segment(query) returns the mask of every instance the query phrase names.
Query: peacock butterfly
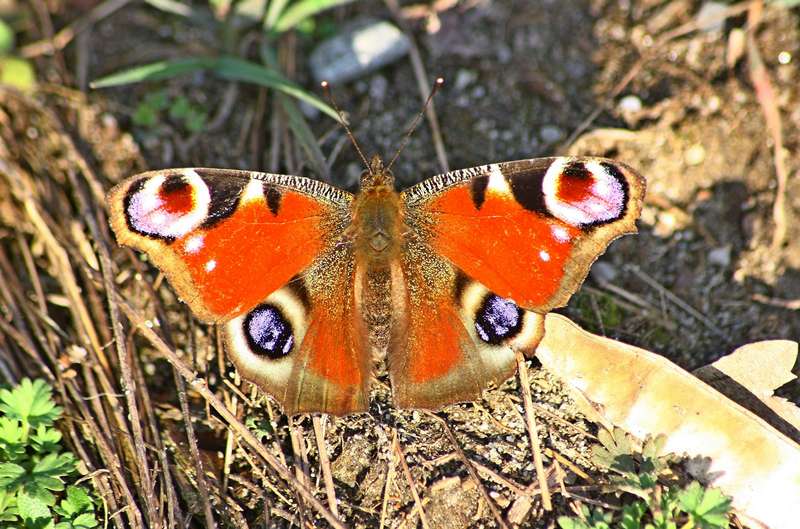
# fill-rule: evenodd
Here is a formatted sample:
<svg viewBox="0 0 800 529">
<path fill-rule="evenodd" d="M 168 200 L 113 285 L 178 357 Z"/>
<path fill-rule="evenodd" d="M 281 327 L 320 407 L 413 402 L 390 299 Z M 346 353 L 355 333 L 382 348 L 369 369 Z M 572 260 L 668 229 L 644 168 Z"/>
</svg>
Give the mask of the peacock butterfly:
<svg viewBox="0 0 800 529">
<path fill-rule="evenodd" d="M 193 168 L 153 171 L 134 176 L 112 189 L 108 195 L 111 225 L 120 243 L 145 251 L 200 320 L 223 325 L 228 354 L 242 375 L 281 401 L 286 413 L 323 412 L 339 415 L 367 410 L 373 355 L 386 357 L 395 402 L 399 407 L 432 408 L 478 397 L 490 382 L 500 382 L 515 373 L 515 350 L 531 355 L 543 334 L 543 313 L 564 304 L 585 278 L 591 264 L 618 235 L 635 232 L 645 187 L 644 179 L 626 165 L 608 159 L 563 157 L 521 160 L 482 166 L 436 175 L 402 192 L 395 191 L 393 173 L 375 156 L 362 176 L 360 192 L 355 195 L 315 180 L 294 176 L 221 169 Z"/>
</svg>

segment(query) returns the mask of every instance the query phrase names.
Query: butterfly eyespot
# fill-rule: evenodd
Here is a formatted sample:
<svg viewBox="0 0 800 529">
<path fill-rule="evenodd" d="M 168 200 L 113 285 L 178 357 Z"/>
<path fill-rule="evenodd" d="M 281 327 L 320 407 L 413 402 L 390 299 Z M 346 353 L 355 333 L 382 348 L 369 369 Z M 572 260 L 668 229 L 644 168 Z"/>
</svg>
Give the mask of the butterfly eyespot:
<svg viewBox="0 0 800 529">
<path fill-rule="evenodd" d="M 555 162 L 548 170 L 542 182 L 545 203 L 550 214 L 568 224 L 578 227 L 591 227 L 615 221 L 624 216 L 628 199 L 627 181 L 618 168 L 606 162 L 591 161 Z"/>
<path fill-rule="evenodd" d="M 517 335 L 522 328 L 523 320 L 523 311 L 512 301 L 490 293 L 484 300 L 477 312 L 475 318 L 475 327 L 478 337 L 485 342 L 491 344 L 499 344 Z"/>
<path fill-rule="evenodd" d="M 144 236 L 171 241 L 192 231 L 206 220 L 211 200 L 209 189 L 198 174 L 194 171 L 188 171 L 178 174 L 160 175 L 142 179 L 131 185 L 124 199 L 124 209 L 125 219 L 130 230 Z"/>
<path fill-rule="evenodd" d="M 294 345 L 294 333 L 291 325 L 278 308 L 270 304 L 262 304 L 247 314 L 243 322 L 244 334 L 253 352 L 266 356 L 271 359 L 278 359 L 284 357 L 290 353 Z"/>
</svg>

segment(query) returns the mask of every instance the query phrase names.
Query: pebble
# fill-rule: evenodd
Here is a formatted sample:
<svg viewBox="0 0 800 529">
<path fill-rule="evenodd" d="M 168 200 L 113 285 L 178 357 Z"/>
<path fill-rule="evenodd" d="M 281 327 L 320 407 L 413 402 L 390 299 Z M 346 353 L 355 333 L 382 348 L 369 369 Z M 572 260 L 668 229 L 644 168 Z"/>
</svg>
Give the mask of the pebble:
<svg viewBox="0 0 800 529">
<path fill-rule="evenodd" d="M 716 32 L 722 30 L 726 19 L 724 15 L 729 6 L 726 3 L 710 1 L 703 4 L 695 17 L 695 23 L 700 31 L 707 32 Z"/>
<path fill-rule="evenodd" d="M 553 143 L 559 140 L 563 137 L 563 131 L 559 127 L 552 125 L 546 125 L 540 128 L 539 134 L 542 140 L 546 143 Z"/>
<path fill-rule="evenodd" d="M 474 83 L 477 79 L 478 75 L 475 71 L 466 69 L 459 69 L 456 75 L 454 86 L 457 91 L 462 91 L 469 86 Z"/>
<path fill-rule="evenodd" d="M 700 165 L 704 161 L 706 156 L 706 152 L 704 148 L 701 144 L 694 144 L 685 151 L 684 156 L 684 160 L 687 165 L 692 166 Z"/>
<path fill-rule="evenodd" d="M 715 248 L 710 251 L 708 255 L 708 259 L 710 264 L 716 265 L 722 267 L 728 267 L 731 262 L 731 245 L 726 245 L 724 246 Z"/>
<path fill-rule="evenodd" d="M 309 58 L 309 62 L 312 74 L 318 83 L 325 80 L 333 84 L 347 82 L 361 77 L 401 58 L 409 51 L 410 43 L 406 36 L 395 26 L 388 22 L 371 19 L 363 19 L 344 31 L 318 45 L 312 52 Z"/>
<path fill-rule="evenodd" d="M 624 114 L 628 114 L 637 113 L 641 111 L 643 106 L 640 98 L 634 95 L 629 95 L 624 97 L 619 101 L 618 108 L 620 112 Z"/>
<path fill-rule="evenodd" d="M 389 84 L 388 80 L 383 75 L 376 75 L 370 80 L 369 87 L 369 96 L 372 101 L 379 102 L 383 101 L 385 98 L 388 90 Z"/>
<path fill-rule="evenodd" d="M 612 264 L 605 261 L 597 261 L 591 266 L 590 273 L 594 280 L 601 284 L 608 283 L 612 283 L 619 276 L 619 270 Z"/>
</svg>

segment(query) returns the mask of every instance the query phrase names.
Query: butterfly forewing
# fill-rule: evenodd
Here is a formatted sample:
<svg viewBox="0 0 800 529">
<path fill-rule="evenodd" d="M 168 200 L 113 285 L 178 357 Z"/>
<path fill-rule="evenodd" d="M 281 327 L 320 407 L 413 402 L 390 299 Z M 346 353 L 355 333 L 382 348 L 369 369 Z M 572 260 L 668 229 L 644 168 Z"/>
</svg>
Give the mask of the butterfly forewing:
<svg viewBox="0 0 800 529">
<path fill-rule="evenodd" d="M 111 213 L 111 225 L 120 243 L 145 251 L 151 259 L 165 274 L 182 299 L 187 302 L 198 317 L 209 322 L 224 322 L 251 309 L 305 268 L 339 237 L 349 221 L 350 194 L 317 181 L 298 177 L 229 170 L 194 168 L 148 172 L 134 177 L 113 188 L 108 196 Z"/>
<path fill-rule="evenodd" d="M 645 182 L 636 172 L 622 164 L 603 158 L 564 158 L 525 160 L 495 164 L 447 173 L 428 179 L 404 192 L 406 222 L 421 234 L 434 251 L 499 296 L 512 299 L 523 308 L 543 312 L 564 305 L 586 276 L 591 264 L 615 237 L 636 231 L 635 220 L 639 217 Z"/>
</svg>

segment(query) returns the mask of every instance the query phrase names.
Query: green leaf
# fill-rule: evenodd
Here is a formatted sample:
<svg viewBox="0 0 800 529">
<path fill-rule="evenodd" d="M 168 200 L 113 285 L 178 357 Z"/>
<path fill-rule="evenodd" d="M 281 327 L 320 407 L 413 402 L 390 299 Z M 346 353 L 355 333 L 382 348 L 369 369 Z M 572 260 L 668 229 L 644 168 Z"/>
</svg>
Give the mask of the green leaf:
<svg viewBox="0 0 800 529">
<path fill-rule="evenodd" d="M 12 491 L 22 485 L 25 476 L 27 472 L 25 468 L 17 464 L 8 462 L 6 463 L 0 463 L 0 488 Z"/>
<path fill-rule="evenodd" d="M 352 2 L 354 0 L 301 0 L 294 3 L 282 13 L 278 19 L 268 28 L 274 33 L 280 34 L 293 28 L 298 24 L 311 17 L 325 10 L 338 6 L 344 5 Z"/>
<path fill-rule="evenodd" d="M 40 499 L 21 490 L 17 497 L 17 503 L 20 517 L 24 520 L 26 529 L 34 528 L 38 529 L 53 528 L 53 517 L 48 505 Z"/>
<path fill-rule="evenodd" d="M 90 87 L 95 89 L 118 86 L 147 81 L 153 81 L 166 79 L 189 73 L 212 68 L 217 59 L 200 56 L 183 59 L 160 61 L 134 67 L 112 74 L 90 83 Z"/>
<path fill-rule="evenodd" d="M 623 505 L 622 510 L 622 514 L 618 524 L 619 529 L 641 529 L 641 520 L 644 514 L 647 510 L 647 507 L 645 503 L 641 501 L 633 501 L 635 502 Z"/>
<path fill-rule="evenodd" d="M 35 433 L 31 435 L 29 439 L 34 450 L 39 453 L 52 452 L 58 451 L 60 447 L 59 445 L 63 435 L 57 430 L 53 428 L 49 428 L 41 424 L 37 429 Z"/>
<path fill-rule="evenodd" d="M 0 488 L 0 521 L 14 521 L 18 518 L 17 514 L 18 514 L 16 494 L 10 490 L 5 488 Z"/>
<path fill-rule="evenodd" d="M 81 529 L 85 528 L 88 529 L 93 528 L 99 525 L 99 523 L 97 519 L 93 513 L 84 513 L 76 517 L 72 522 L 72 526 L 76 529 Z"/>
<path fill-rule="evenodd" d="M 94 505 L 90 496 L 82 487 L 74 486 L 67 486 L 66 497 L 62 502 L 60 506 L 64 513 L 70 515 L 70 516 L 88 511 L 93 509 Z"/>
<path fill-rule="evenodd" d="M 15 32 L 8 23 L 0 19 L 0 55 L 8 54 L 15 47 Z"/>
<path fill-rule="evenodd" d="M 288 95 L 306 102 L 319 109 L 333 118 L 338 120 L 338 115 L 333 109 L 317 97 L 289 80 L 277 71 L 249 61 L 230 56 L 224 56 L 219 58 L 213 69 L 218 76 L 224 79 L 242 81 L 278 90 Z"/>
<path fill-rule="evenodd" d="M 32 89 L 36 83 L 36 76 L 34 68 L 31 62 L 21 58 L 13 56 L 0 57 L 0 84 L 10 85 L 24 91 Z"/>
<path fill-rule="evenodd" d="M 689 516 L 697 527 L 701 529 L 721 529 L 729 527 L 729 515 L 731 504 L 731 499 L 727 497 L 720 491 L 714 488 L 706 489 L 695 480 L 677 495 L 679 507 Z"/>
<path fill-rule="evenodd" d="M 590 529 L 592 528 L 582 520 L 578 518 L 565 516 L 561 516 L 557 519 L 560 529 Z"/>
<path fill-rule="evenodd" d="M 26 449 L 24 439 L 24 432 L 19 421 L 11 419 L 7 417 L 0 417 L 0 457 L 7 461 L 17 461 L 26 458 Z"/>
<path fill-rule="evenodd" d="M 50 426 L 63 410 L 56 406 L 52 399 L 52 389 L 43 380 L 39 379 L 32 381 L 26 378 L 21 381 L 20 385 L 12 390 L 0 390 L 0 412 L 5 413 L 8 417 L 21 421 L 24 430 L 26 424 L 34 428 L 43 425 Z"/>
<path fill-rule="evenodd" d="M 265 17 L 263 28 L 269 32 L 273 32 L 276 24 L 288 3 L 288 0 L 270 0 Z"/>
</svg>

